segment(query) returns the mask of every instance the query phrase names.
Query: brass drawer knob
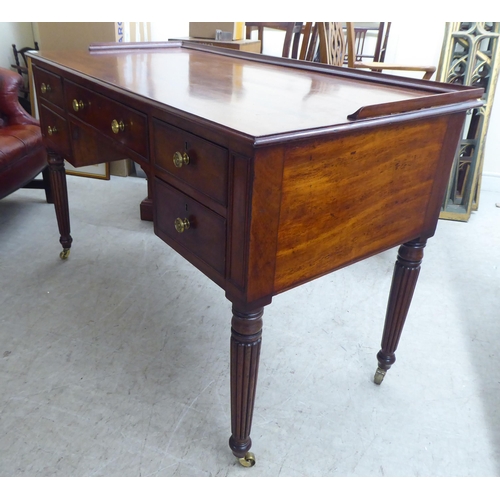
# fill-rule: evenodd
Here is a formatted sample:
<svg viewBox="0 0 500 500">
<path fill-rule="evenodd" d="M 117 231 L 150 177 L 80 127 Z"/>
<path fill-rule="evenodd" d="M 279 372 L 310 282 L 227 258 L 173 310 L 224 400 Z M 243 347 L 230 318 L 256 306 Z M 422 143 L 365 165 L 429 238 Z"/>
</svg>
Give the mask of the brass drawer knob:
<svg viewBox="0 0 500 500">
<path fill-rule="evenodd" d="M 190 225 L 190 221 L 186 218 L 182 219 L 181 218 L 177 218 L 174 223 L 176 231 L 180 233 L 184 232 L 185 230 L 189 229 Z"/>
<path fill-rule="evenodd" d="M 173 156 L 173 162 L 175 166 L 175 167 L 180 168 L 184 165 L 188 165 L 190 160 L 189 156 L 186 152 L 182 153 L 179 152 L 175 152 Z"/>
<path fill-rule="evenodd" d="M 55 126 L 51 127 L 53 126 L 48 126 L 47 132 L 48 130 L 48 135 L 52 136 L 54 134 L 57 132 L 57 128 Z"/>
<path fill-rule="evenodd" d="M 73 99 L 72 104 L 72 106 L 75 112 L 76 112 L 80 111 L 84 109 L 84 104 L 82 100 Z"/>
<path fill-rule="evenodd" d="M 43 94 L 47 93 L 51 91 L 51 88 L 49 84 L 42 83 L 40 87 L 41 91 Z"/>
<path fill-rule="evenodd" d="M 113 133 L 118 134 L 119 132 L 123 132 L 125 128 L 125 125 L 123 121 L 112 120 L 114 121 L 111 122 L 111 128 Z"/>
</svg>

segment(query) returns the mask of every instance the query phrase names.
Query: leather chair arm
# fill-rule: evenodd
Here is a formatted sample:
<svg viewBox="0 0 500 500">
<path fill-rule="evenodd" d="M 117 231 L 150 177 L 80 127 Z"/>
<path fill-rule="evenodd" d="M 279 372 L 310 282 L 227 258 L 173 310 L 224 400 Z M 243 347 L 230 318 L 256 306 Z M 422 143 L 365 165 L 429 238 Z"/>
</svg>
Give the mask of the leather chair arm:
<svg viewBox="0 0 500 500">
<path fill-rule="evenodd" d="M 19 102 L 18 95 L 18 91 L 23 83 L 22 77 L 18 74 L 5 68 L 0 68 L 0 113 L 5 121 L 4 126 L 13 125 L 39 125 L 38 121 L 26 112 Z"/>
</svg>

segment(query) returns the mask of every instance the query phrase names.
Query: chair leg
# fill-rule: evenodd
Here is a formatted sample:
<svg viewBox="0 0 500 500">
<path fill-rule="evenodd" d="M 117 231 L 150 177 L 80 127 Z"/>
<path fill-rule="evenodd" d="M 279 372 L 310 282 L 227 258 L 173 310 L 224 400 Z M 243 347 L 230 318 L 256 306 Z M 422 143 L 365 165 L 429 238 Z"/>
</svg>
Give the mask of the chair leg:
<svg viewBox="0 0 500 500">
<path fill-rule="evenodd" d="M 47 165 L 43 171 L 42 170 L 42 175 L 43 179 L 34 179 L 27 183 L 23 188 L 28 189 L 44 189 L 47 203 L 52 204 L 54 203 L 53 199 L 52 190 L 48 168 Z"/>
<path fill-rule="evenodd" d="M 50 180 L 50 178 L 49 169 L 48 164 L 42 172 L 43 182 L 43 186 L 45 191 L 46 199 L 47 203 L 53 204 L 54 203 L 53 199 L 52 188 Z"/>
</svg>

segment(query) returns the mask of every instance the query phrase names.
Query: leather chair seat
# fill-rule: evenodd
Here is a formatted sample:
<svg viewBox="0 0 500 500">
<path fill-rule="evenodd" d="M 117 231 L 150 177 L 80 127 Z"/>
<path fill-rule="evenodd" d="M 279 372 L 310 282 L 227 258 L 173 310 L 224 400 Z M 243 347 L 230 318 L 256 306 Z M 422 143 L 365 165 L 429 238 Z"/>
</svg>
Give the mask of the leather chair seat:
<svg viewBox="0 0 500 500">
<path fill-rule="evenodd" d="M 39 127 L 32 125 L 17 125 L 0 129 L 0 171 L 7 169 L 11 163 L 19 161 L 32 155 L 38 150 L 44 151 Z"/>
<path fill-rule="evenodd" d="M 0 199 L 23 187 L 27 184 L 45 169 L 47 165 L 46 152 L 43 146 L 41 131 L 37 121 L 22 110 L 17 99 L 17 90 L 22 81 L 19 75 L 10 71 L 0 68 Z"/>
</svg>

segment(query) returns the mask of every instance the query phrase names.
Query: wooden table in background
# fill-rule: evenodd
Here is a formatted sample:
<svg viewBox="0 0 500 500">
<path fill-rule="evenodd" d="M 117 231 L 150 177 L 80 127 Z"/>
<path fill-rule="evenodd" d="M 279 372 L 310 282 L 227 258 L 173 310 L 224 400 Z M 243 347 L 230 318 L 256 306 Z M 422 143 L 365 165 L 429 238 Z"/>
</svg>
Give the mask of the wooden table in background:
<svg viewBox="0 0 500 500">
<path fill-rule="evenodd" d="M 260 40 L 252 40 L 248 39 L 242 40 L 226 41 L 210 39 L 200 38 L 186 37 L 181 38 L 177 38 L 168 40 L 171 41 L 181 41 L 201 44 L 204 45 L 237 50 L 245 52 L 260 53 L 262 44 Z"/>
</svg>

